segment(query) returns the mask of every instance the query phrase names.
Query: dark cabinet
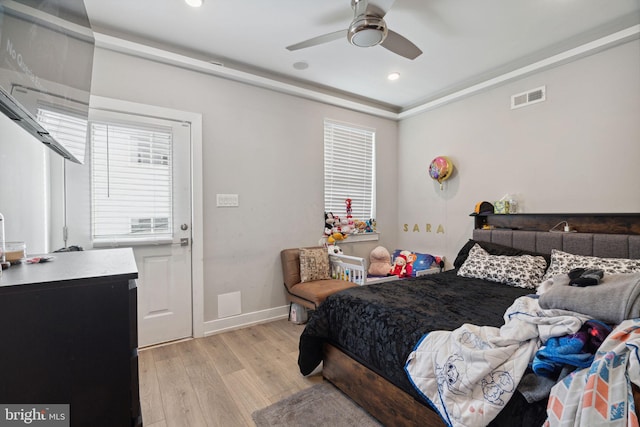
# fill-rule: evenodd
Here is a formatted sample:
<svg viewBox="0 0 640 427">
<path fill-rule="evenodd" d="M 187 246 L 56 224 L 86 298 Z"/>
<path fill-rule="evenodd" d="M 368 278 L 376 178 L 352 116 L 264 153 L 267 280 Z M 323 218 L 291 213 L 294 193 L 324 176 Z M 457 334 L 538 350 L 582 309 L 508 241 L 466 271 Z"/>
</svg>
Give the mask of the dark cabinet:
<svg viewBox="0 0 640 427">
<path fill-rule="evenodd" d="M 69 404 L 71 426 L 113 427 L 142 425 L 139 400 L 137 341 L 137 303 L 136 286 L 137 270 L 131 249 L 110 249 L 80 252 L 57 253 L 54 260 L 46 263 L 17 265 L 5 270 L 0 281 L 0 402 L 4 404 Z"/>
</svg>

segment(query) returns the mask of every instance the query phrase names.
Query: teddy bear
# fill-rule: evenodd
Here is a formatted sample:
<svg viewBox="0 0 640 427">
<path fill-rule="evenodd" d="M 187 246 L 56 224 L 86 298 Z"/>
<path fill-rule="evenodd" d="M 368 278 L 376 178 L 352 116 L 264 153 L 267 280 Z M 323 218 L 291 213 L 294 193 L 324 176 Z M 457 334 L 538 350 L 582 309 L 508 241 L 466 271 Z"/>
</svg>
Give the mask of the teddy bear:
<svg viewBox="0 0 640 427">
<path fill-rule="evenodd" d="M 389 252 L 385 247 L 379 246 L 372 250 L 369 257 L 369 261 L 368 274 L 372 276 L 386 276 L 389 272 L 391 268 L 391 257 Z"/>
</svg>

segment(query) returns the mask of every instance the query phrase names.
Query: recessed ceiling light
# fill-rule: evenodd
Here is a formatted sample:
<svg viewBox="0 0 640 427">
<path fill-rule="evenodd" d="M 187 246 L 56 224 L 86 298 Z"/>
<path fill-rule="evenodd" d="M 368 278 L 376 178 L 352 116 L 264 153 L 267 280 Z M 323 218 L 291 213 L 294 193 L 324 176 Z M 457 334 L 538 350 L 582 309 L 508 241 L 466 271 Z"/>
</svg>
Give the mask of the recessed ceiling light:
<svg viewBox="0 0 640 427">
<path fill-rule="evenodd" d="M 304 70 L 308 68 L 309 66 L 309 64 L 305 61 L 298 61 L 300 62 L 295 62 L 293 65 L 294 68 L 298 70 Z"/>
<path fill-rule="evenodd" d="M 394 81 L 395 80 L 399 79 L 400 75 L 400 73 L 396 72 L 392 72 L 394 73 L 391 73 L 387 76 L 388 80 Z"/>
<path fill-rule="evenodd" d="M 202 6 L 204 0 L 185 0 L 185 1 L 189 6 L 194 7 L 198 7 Z"/>
</svg>

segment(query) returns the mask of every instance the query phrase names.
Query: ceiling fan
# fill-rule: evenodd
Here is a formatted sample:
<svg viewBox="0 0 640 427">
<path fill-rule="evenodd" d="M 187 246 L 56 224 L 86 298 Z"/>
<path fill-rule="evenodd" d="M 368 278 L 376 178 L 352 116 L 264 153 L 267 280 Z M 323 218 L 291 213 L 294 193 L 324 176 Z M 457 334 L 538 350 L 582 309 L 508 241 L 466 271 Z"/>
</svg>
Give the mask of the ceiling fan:
<svg viewBox="0 0 640 427">
<path fill-rule="evenodd" d="M 392 52 L 412 60 L 422 54 L 421 50 L 413 43 L 401 35 L 387 28 L 384 17 L 393 4 L 395 0 L 351 0 L 351 5 L 354 11 L 354 18 L 346 31 L 342 30 L 315 37 L 299 43 L 287 46 L 288 50 L 293 51 L 310 47 L 340 39 L 346 35 L 351 44 L 361 47 L 369 47 L 380 45 Z"/>
</svg>

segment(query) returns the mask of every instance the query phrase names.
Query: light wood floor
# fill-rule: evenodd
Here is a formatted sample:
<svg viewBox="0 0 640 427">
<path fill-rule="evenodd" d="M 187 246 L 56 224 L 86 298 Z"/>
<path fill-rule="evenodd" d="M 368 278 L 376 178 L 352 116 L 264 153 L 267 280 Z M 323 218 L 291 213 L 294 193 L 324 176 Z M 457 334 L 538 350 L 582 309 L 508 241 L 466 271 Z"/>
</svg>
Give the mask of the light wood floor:
<svg viewBox="0 0 640 427">
<path fill-rule="evenodd" d="M 272 404 L 289 395 L 322 381 L 321 374 L 305 378 L 299 373 L 297 362 L 299 337 L 304 327 L 284 320 L 280 320 L 220 334 L 141 350 L 139 356 L 140 394 L 144 426 L 149 427 L 254 426 L 251 416 L 252 412 Z"/>
</svg>

